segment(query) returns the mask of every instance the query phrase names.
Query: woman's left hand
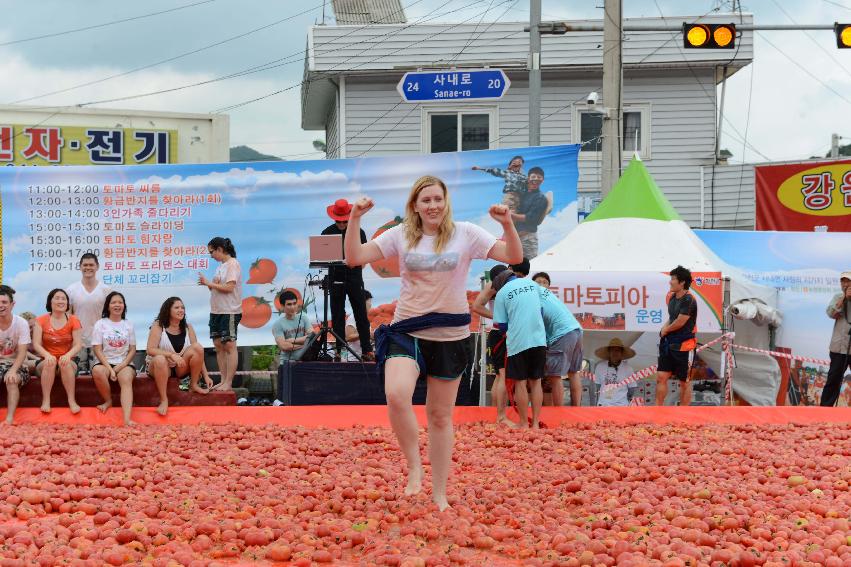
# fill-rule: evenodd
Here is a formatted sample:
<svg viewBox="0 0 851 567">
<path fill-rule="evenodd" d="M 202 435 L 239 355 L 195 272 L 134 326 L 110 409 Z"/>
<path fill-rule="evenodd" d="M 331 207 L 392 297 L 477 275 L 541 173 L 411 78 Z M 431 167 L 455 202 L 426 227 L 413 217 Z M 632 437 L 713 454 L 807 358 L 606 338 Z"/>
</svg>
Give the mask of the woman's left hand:
<svg viewBox="0 0 851 567">
<path fill-rule="evenodd" d="M 499 204 L 495 204 L 490 206 L 489 211 L 490 216 L 499 223 L 504 226 L 512 222 L 511 217 L 510 210 L 507 205 Z"/>
</svg>

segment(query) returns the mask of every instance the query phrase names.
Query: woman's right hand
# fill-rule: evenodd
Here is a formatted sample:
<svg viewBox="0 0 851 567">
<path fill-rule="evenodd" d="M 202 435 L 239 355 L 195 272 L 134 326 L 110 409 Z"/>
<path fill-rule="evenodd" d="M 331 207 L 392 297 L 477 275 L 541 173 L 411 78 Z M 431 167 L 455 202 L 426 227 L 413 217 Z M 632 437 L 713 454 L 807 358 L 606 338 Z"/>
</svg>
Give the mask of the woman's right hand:
<svg viewBox="0 0 851 567">
<path fill-rule="evenodd" d="M 43 362 L 56 364 L 57 363 L 57 359 L 54 355 L 47 353 L 49 354 L 44 355 Z"/>
<path fill-rule="evenodd" d="M 113 381 L 117 381 L 117 374 L 114 366 L 110 365 L 109 366 L 109 379 Z"/>
<path fill-rule="evenodd" d="M 367 197 L 360 197 L 353 205 L 352 210 L 350 214 L 350 218 L 358 218 L 362 216 L 367 212 L 374 207 L 374 202 L 371 198 Z"/>
</svg>

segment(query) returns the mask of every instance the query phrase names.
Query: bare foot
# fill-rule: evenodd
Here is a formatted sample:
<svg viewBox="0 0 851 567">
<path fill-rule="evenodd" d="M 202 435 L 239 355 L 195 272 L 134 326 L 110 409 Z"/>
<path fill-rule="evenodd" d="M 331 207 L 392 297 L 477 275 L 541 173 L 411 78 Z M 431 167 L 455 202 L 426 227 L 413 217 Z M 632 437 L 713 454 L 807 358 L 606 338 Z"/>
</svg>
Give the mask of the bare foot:
<svg viewBox="0 0 851 567">
<path fill-rule="evenodd" d="M 422 487 L 423 471 L 421 466 L 413 470 L 409 471 L 408 478 L 408 482 L 404 492 L 405 496 L 409 496 L 417 494 L 421 491 Z"/>
<path fill-rule="evenodd" d="M 164 416 L 167 414 L 168 408 L 168 402 L 167 400 L 163 400 L 157 407 L 157 411 L 159 415 Z"/>
<path fill-rule="evenodd" d="M 209 393 L 209 390 L 205 389 L 199 385 L 196 384 L 196 385 L 191 388 L 191 391 L 201 394 L 205 395 Z"/>
<path fill-rule="evenodd" d="M 137 423 L 132 420 L 125 420 L 125 426 L 135 426 L 136 424 Z"/>
<path fill-rule="evenodd" d="M 451 507 L 446 498 L 444 497 L 438 498 L 434 497 L 433 501 L 438 508 L 438 510 L 442 512 Z"/>
<path fill-rule="evenodd" d="M 111 402 L 106 402 L 99 405 L 97 407 L 102 413 L 106 413 L 107 410 L 112 407 L 112 402 L 110 401 Z"/>
<path fill-rule="evenodd" d="M 40 408 L 40 412 L 47 414 L 51 413 L 52 409 L 50 405 L 48 404 L 42 404 Z"/>
<path fill-rule="evenodd" d="M 505 417 L 497 419 L 497 424 L 500 425 L 505 426 L 512 429 L 515 429 L 519 427 L 518 424 Z"/>
<path fill-rule="evenodd" d="M 7 418 L 4 422 L 5 425 L 9 426 L 13 426 L 14 424 L 13 419 L 11 418 Z"/>
<path fill-rule="evenodd" d="M 209 390 L 214 391 L 228 391 L 232 390 L 232 389 L 231 385 L 230 385 L 223 382 L 220 383 L 215 385 Z"/>
<path fill-rule="evenodd" d="M 81 407 L 77 404 L 76 403 L 72 404 L 69 403 L 69 407 L 70 411 L 72 414 L 76 414 L 80 413 L 81 409 Z"/>
<path fill-rule="evenodd" d="M 539 422 L 536 422 L 532 424 L 531 427 L 533 430 L 539 430 L 540 428 Z"/>
</svg>

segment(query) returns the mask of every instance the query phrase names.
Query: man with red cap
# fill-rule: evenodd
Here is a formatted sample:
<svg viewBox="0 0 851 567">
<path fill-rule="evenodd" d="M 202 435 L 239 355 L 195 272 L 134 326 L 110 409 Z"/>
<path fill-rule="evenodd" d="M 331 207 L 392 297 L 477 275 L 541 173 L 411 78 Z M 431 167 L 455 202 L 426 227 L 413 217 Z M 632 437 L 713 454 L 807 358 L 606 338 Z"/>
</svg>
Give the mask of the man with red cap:
<svg viewBox="0 0 851 567">
<path fill-rule="evenodd" d="M 332 325 L 333 329 L 337 336 L 345 337 L 345 301 L 348 296 L 358 333 L 364 361 L 374 361 L 374 355 L 370 337 L 370 328 L 367 313 L 362 270 L 360 266 L 351 268 L 343 266 L 332 266 L 329 270 L 329 290 Z M 327 207 L 327 214 L 335 222 L 323 230 L 321 234 L 326 235 L 333 235 L 340 234 L 344 240 L 352 205 L 345 199 L 337 199 L 334 204 Z M 366 233 L 361 228 L 360 233 L 361 243 L 367 243 Z M 338 358 L 341 350 L 338 346 L 337 353 Z"/>
</svg>

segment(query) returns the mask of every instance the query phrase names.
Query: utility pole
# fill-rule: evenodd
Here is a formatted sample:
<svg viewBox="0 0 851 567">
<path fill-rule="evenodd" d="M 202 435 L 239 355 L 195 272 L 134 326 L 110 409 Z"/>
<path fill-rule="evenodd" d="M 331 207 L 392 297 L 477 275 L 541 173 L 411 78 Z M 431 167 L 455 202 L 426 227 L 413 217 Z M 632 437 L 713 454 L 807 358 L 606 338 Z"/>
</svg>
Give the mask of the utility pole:
<svg viewBox="0 0 851 567">
<path fill-rule="evenodd" d="M 835 158 L 839 157 L 839 144 L 840 136 L 835 133 L 831 135 L 831 144 L 830 157 Z"/>
<path fill-rule="evenodd" d="M 530 0 L 529 53 L 528 69 L 529 73 L 529 86 L 528 90 L 529 104 L 529 123 L 528 128 L 529 146 L 540 146 L 541 100 L 541 72 L 540 68 L 541 46 L 541 38 L 539 29 L 541 20 L 541 0 Z"/>
<path fill-rule="evenodd" d="M 609 112 L 603 117 L 601 147 L 601 192 L 604 199 L 607 195 L 620 176 L 622 163 L 621 137 L 622 130 L 622 0 L 604 0 L 603 42 L 603 105 Z"/>
</svg>

